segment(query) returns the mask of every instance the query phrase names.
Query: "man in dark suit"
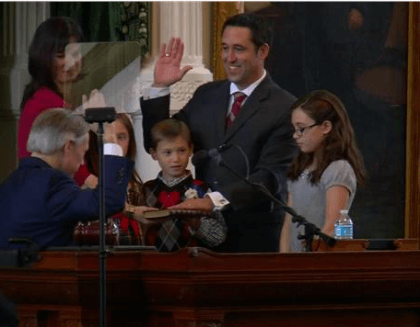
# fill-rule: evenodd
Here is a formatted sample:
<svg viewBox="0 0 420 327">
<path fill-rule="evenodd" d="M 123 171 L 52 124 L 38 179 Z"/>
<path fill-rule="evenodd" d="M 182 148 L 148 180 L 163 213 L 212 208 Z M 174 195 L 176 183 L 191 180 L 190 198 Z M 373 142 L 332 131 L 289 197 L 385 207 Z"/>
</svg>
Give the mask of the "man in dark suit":
<svg viewBox="0 0 420 327">
<path fill-rule="evenodd" d="M 18 167 L 0 187 L 0 250 L 15 246 L 9 243 L 10 237 L 29 238 L 39 245 L 41 249 L 51 246 L 62 246 L 72 244 L 72 238 L 73 230 L 78 221 L 85 221 L 98 219 L 99 211 L 99 198 L 98 189 L 93 190 L 89 189 L 83 190 L 74 183 L 72 176 L 83 162 L 84 155 L 88 148 L 88 127 L 81 116 L 76 115 L 65 109 L 51 109 L 39 115 L 35 121 L 30 133 L 28 141 L 28 150 L 33 154 L 29 157 L 21 160 Z M 114 142 L 105 144 L 104 148 L 105 184 L 106 214 L 110 215 L 124 208 L 127 187 L 133 164 L 122 155 L 122 149 L 115 141 L 115 136 L 111 133 L 105 133 L 105 142 Z"/>
<path fill-rule="evenodd" d="M 295 149 L 290 121 L 290 107 L 296 98 L 275 84 L 264 69 L 264 63 L 270 48 L 271 32 L 264 21 L 252 14 L 240 14 L 230 18 L 224 23 L 222 39 L 222 58 L 228 80 L 211 82 L 199 87 L 187 105 L 173 117 L 187 123 L 192 133 L 195 151 L 215 149 L 221 147 L 225 149 L 221 155 L 224 163 L 240 174 L 247 177 L 250 182 L 261 184 L 272 193 L 280 191 L 284 194 L 286 187 L 285 178 L 289 165 L 295 154 Z M 177 208 L 191 208 L 210 209 L 214 207 L 220 194 L 229 201 L 229 205 L 223 209 L 228 227 L 228 236 L 226 242 L 217 250 L 229 252 L 253 252 L 278 251 L 279 237 L 284 214 L 276 214 L 272 209 L 272 204 L 267 197 L 227 169 L 217 164 L 219 160 L 201 155 L 195 160 L 197 177 L 209 183 L 212 189 L 219 192 L 216 197 L 211 195 L 202 199 L 187 200 Z M 141 101 L 145 147 L 149 149 L 150 130 L 153 124 L 169 116 L 169 86 L 180 80 L 191 67 L 180 68 L 183 51 L 183 44 L 181 40 L 172 38 L 167 46 L 163 45 L 155 68 L 153 88 L 145 92 Z"/>
</svg>

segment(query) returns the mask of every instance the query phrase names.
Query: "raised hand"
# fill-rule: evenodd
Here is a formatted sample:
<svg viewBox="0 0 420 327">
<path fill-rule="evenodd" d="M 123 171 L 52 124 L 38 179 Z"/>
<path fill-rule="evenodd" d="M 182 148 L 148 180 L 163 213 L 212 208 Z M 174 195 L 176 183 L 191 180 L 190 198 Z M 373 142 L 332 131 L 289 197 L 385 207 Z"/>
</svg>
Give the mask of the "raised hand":
<svg viewBox="0 0 420 327">
<path fill-rule="evenodd" d="M 84 111 L 87 109 L 91 108 L 95 108 L 106 107 L 105 100 L 103 94 L 101 93 L 96 89 L 95 89 L 91 91 L 89 98 L 84 93 L 82 96 L 83 109 Z"/>
<path fill-rule="evenodd" d="M 93 108 L 97 108 L 106 107 L 105 99 L 103 94 L 96 89 L 92 90 L 89 97 L 85 94 L 82 95 L 82 101 L 83 115 L 85 115 L 85 113 L 86 109 Z M 93 123 L 91 124 L 90 125 L 90 130 L 97 134 L 98 132 L 98 125 L 97 123 Z"/>
<path fill-rule="evenodd" d="M 172 37 L 167 45 L 163 43 L 161 49 L 159 57 L 154 70 L 154 80 L 153 87 L 168 87 L 182 79 L 187 72 L 193 68 L 189 64 L 181 69 L 180 66 L 183 55 L 184 49 L 184 45 L 181 39 Z"/>
</svg>

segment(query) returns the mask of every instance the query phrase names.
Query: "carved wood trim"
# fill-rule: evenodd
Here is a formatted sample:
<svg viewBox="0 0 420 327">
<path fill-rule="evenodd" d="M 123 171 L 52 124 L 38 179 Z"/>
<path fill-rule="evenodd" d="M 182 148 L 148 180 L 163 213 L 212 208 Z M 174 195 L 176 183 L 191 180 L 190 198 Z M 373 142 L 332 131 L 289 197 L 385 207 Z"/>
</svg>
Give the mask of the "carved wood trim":
<svg viewBox="0 0 420 327">
<path fill-rule="evenodd" d="M 221 36 L 223 25 L 227 18 L 238 13 L 243 12 L 243 2 L 214 2 L 212 11 L 213 15 L 213 27 L 212 31 L 213 49 L 211 64 L 214 77 L 215 80 L 224 79 L 226 76 L 224 71 L 223 64 L 220 57 L 221 49 Z"/>
<path fill-rule="evenodd" d="M 406 199 L 405 222 L 405 238 L 418 238 L 420 234 L 420 179 L 419 170 L 420 148 L 420 93 L 419 95 L 420 85 L 419 77 L 420 75 L 420 5 L 417 1 L 409 3 L 408 59 L 407 76 L 408 80 L 407 95 L 407 123 L 406 156 Z"/>
</svg>

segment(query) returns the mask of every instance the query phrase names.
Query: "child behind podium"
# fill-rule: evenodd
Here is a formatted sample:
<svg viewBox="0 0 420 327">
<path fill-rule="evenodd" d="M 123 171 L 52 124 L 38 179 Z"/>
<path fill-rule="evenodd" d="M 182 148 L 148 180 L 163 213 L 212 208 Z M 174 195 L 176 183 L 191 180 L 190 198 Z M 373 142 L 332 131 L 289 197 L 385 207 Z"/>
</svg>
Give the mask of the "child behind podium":
<svg viewBox="0 0 420 327">
<path fill-rule="evenodd" d="M 119 242 L 123 245 L 142 245 L 143 239 L 143 233 L 141 224 L 136 220 L 136 216 L 140 215 L 145 211 L 154 210 L 145 206 L 143 183 L 137 171 L 133 168 L 126 196 L 126 203 L 124 209 L 112 217 L 119 227 L 121 232 Z M 118 113 L 115 120 L 108 128 L 112 128 L 116 136 L 116 143 L 120 145 L 123 151 L 125 157 L 135 161 L 137 148 L 133 125 L 128 115 L 123 113 Z M 94 178 L 91 183 L 91 188 L 96 188 L 98 182 L 97 177 L 99 168 L 98 163 L 97 138 L 96 134 L 90 131 L 90 145 L 85 157 L 86 166 Z"/>
<path fill-rule="evenodd" d="M 354 132 L 344 105 L 334 94 L 324 90 L 318 90 L 296 101 L 291 108 L 291 118 L 294 129 L 294 138 L 300 150 L 299 154 L 292 163 L 288 175 L 288 203 L 296 212 L 321 229 L 322 232 L 330 236 L 334 235 L 334 223 L 338 218 L 341 209 L 349 210 L 355 195 L 357 184 L 362 185 L 365 177 L 363 160 L 356 144 Z M 291 223 L 290 215 L 286 215 L 286 219 L 283 227 L 280 247 L 282 252 L 303 250 L 303 243 L 298 238 L 298 234 L 304 234 L 304 226 L 297 227 Z"/>
<path fill-rule="evenodd" d="M 147 206 L 163 209 L 176 205 L 187 199 L 204 197 L 210 190 L 204 182 L 194 179 L 187 167 L 193 148 L 190 131 L 184 122 L 173 119 L 166 119 L 156 124 L 151 131 L 152 142 L 150 152 L 153 159 L 158 161 L 161 171 L 155 179 L 145 183 L 146 201 Z M 222 214 L 219 210 L 203 217 L 188 218 L 177 216 L 167 221 L 150 227 L 146 233 L 146 244 L 155 246 L 160 251 L 174 251 L 187 246 L 194 246 L 213 247 L 219 245 L 225 240 L 227 228 Z"/>
</svg>

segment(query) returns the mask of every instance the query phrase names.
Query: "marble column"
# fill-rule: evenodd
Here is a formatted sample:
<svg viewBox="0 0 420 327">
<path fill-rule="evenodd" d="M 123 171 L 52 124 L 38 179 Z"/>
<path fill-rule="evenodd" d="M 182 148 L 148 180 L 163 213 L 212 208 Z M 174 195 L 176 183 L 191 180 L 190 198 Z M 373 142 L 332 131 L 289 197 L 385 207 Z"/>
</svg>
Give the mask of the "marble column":
<svg viewBox="0 0 420 327">
<path fill-rule="evenodd" d="M 194 68 L 185 75 L 183 79 L 171 87 L 171 112 L 174 113 L 183 107 L 192 96 L 197 87 L 205 83 L 213 80 L 213 74 L 203 65 L 203 39 L 202 2 L 161 2 L 160 21 L 161 21 L 160 32 L 160 37 L 161 43 L 168 43 L 169 39 L 173 36 L 181 37 L 185 44 L 184 52 L 183 65 L 190 65 Z"/>
<path fill-rule="evenodd" d="M 0 160 L 0 183 L 16 167 L 17 161 L 17 121 L 20 115 L 20 104 L 25 86 L 30 80 L 27 68 L 27 51 L 34 33 L 38 25 L 50 16 L 50 3 L 46 2 L 6 2 L 2 4 L 2 11 L 0 51 L 0 96 L 2 100 L 0 103 L 0 152 L 2 155 L 2 160 Z"/>
<path fill-rule="evenodd" d="M 160 28 L 160 43 L 167 43 L 172 36 L 177 37 L 181 37 L 185 45 L 182 65 L 190 65 L 194 68 L 188 72 L 181 81 L 171 86 L 171 115 L 180 110 L 188 101 L 199 86 L 213 80 L 213 75 L 208 69 L 204 67 L 203 58 L 203 23 L 202 2 L 159 2 L 159 8 L 160 12 L 159 16 Z M 138 147 L 138 154 L 136 164 L 138 170 L 144 180 L 155 178 L 159 169 L 157 165 L 144 151 L 142 142 L 137 137 Z M 150 66 L 143 68 L 139 80 L 140 90 L 144 87 L 150 86 L 153 81 L 153 74 L 154 62 Z M 135 127 L 136 131 L 142 131 L 140 118 L 133 115 Z M 191 164 L 188 168 L 192 170 Z"/>
</svg>

